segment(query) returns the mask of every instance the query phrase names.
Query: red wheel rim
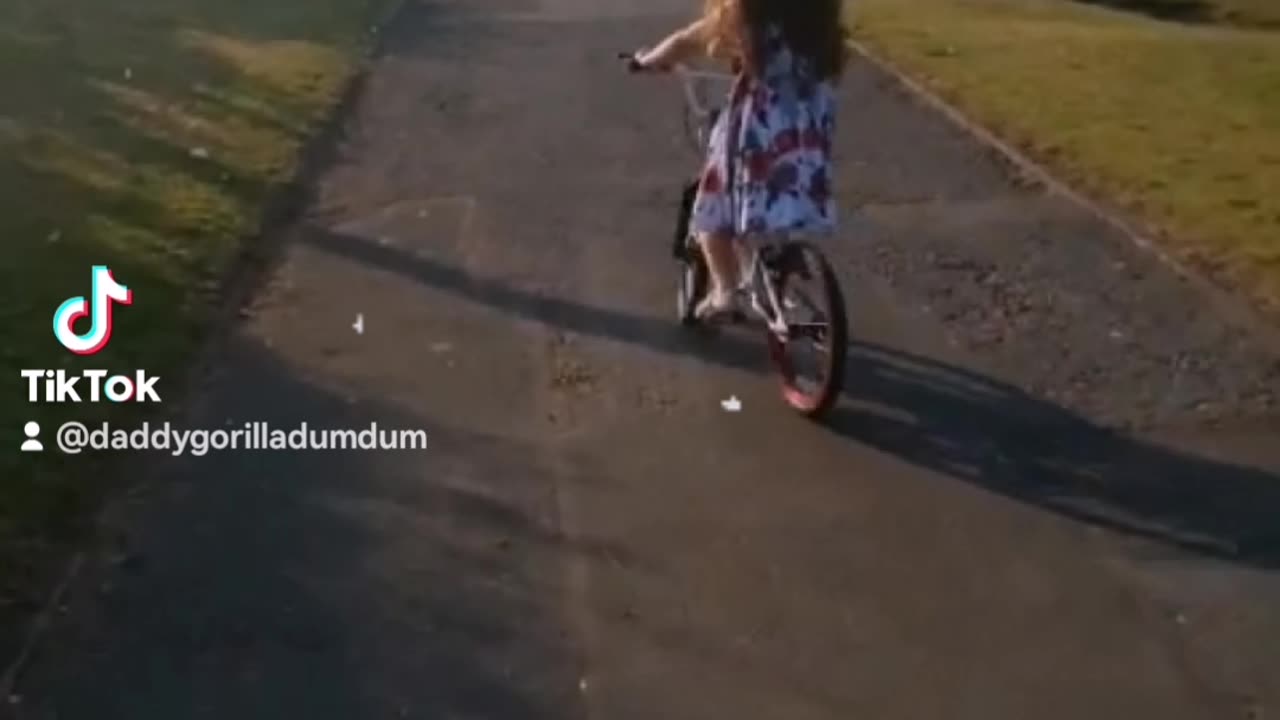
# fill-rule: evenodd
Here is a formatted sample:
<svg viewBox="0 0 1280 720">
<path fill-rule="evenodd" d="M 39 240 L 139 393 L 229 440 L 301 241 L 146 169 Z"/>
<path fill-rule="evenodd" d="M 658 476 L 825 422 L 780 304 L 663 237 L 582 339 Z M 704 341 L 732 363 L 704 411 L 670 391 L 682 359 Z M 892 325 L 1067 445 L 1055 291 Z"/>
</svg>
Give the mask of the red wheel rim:
<svg viewBox="0 0 1280 720">
<path fill-rule="evenodd" d="M 810 413 L 817 409 L 820 399 L 805 393 L 795 385 L 796 374 L 794 367 L 789 357 L 787 357 L 785 344 L 773 333 L 768 334 L 768 343 L 771 359 L 780 377 L 782 394 L 785 401 L 793 408 L 804 413 Z"/>
</svg>

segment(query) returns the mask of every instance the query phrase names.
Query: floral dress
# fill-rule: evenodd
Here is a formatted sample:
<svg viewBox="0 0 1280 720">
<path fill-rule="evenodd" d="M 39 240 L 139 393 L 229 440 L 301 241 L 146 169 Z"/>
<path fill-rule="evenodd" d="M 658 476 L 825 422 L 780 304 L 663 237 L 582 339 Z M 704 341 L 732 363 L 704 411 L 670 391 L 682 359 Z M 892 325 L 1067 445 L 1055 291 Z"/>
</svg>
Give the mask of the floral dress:
<svg viewBox="0 0 1280 720">
<path fill-rule="evenodd" d="M 790 232 L 825 233 L 835 229 L 836 209 L 832 194 L 831 155 L 835 116 L 835 94 L 832 84 L 815 78 L 807 62 L 789 49 L 777 28 L 769 33 L 763 72 L 758 80 L 740 73 L 728 102 L 711 133 L 708 157 L 692 212 L 692 230 L 704 233 L 725 233 L 737 236 Z"/>
</svg>

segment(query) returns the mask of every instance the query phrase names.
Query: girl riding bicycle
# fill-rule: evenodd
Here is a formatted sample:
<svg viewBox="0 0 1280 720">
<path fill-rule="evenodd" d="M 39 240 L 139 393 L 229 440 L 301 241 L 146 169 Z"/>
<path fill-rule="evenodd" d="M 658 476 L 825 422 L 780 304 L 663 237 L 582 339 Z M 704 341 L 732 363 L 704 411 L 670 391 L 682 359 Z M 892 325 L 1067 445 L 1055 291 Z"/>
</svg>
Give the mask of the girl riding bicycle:
<svg viewBox="0 0 1280 720">
<path fill-rule="evenodd" d="M 690 222 L 706 257 L 712 284 L 696 314 L 702 319 L 717 317 L 734 312 L 740 271 L 735 244 L 750 234 L 797 233 L 830 233 L 836 226 L 836 210 L 832 188 L 831 156 L 835 117 L 835 84 L 847 59 L 846 35 L 842 23 L 842 0 L 708 0 L 702 18 L 671 35 L 651 50 L 638 53 L 634 61 L 642 69 L 667 70 L 697 55 L 730 61 L 738 76 L 728 104 L 711 133 L 708 155 Z"/>
</svg>

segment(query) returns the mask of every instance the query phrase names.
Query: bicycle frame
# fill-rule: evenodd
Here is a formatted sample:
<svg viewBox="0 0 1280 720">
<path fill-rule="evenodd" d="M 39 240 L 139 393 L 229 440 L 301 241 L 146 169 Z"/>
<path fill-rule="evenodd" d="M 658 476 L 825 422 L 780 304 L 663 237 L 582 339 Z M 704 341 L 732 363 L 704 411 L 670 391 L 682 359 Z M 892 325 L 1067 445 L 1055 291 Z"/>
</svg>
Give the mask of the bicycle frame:
<svg viewBox="0 0 1280 720">
<path fill-rule="evenodd" d="M 752 302 L 751 308 L 770 331 L 784 341 L 790 337 L 791 329 L 785 320 L 783 302 L 771 272 L 775 268 L 770 261 L 773 255 L 784 253 L 787 238 L 778 238 L 759 240 L 743 238 L 742 242 L 752 242 L 750 267 L 744 276 L 751 278 L 752 287 L 750 291 Z M 762 287 L 769 307 L 761 307 L 759 296 Z"/>
</svg>

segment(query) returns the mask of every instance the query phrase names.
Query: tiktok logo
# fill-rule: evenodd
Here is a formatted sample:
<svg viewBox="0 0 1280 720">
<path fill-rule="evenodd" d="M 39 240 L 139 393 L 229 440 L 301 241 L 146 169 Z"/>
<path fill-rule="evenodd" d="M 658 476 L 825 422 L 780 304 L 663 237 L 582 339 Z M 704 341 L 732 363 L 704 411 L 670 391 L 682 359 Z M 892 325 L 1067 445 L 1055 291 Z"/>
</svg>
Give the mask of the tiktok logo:
<svg viewBox="0 0 1280 720">
<path fill-rule="evenodd" d="M 23 369 L 20 374 L 27 384 L 29 402 L 60 403 L 103 402 L 160 403 L 161 399 L 156 387 L 159 379 L 143 370 L 114 374 L 104 369 L 87 369 L 76 373 L 61 369 Z M 104 349 L 111 340 L 114 304 L 132 305 L 133 295 L 129 288 L 115 281 L 108 266 L 93 266 L 92 271 L 92 290 L 89 301 L 84 297 L 71 298 L 62 303 L 54 313 L 53 328 L 56 339 L 71 352 L 84 356 L 94 355 Z M 39 428 L 32 422 L 27 429 L 28 440 L 23 447 L 38 443 Z M 84 317 L 92 321 L 85 334 L 77 334 L 72 326 Z"/>
<path fill-rule="evenodd" d="M 115 281 L 108 266 L 93 266 L 91 302 L 82 297 L 74 297 L 65 301 L 56 311 L 53 320 L 54 335 L 60 343 L 73 353 L 86 356 L 98 353 L 109 343 L 112 332 L 113 303 L 132 305 L 132 291 Z M 86 334 L 80 335 L 73 330 L 74 323 L 85 317 L 91 317 L 91 326 Z"/>
</svg>

